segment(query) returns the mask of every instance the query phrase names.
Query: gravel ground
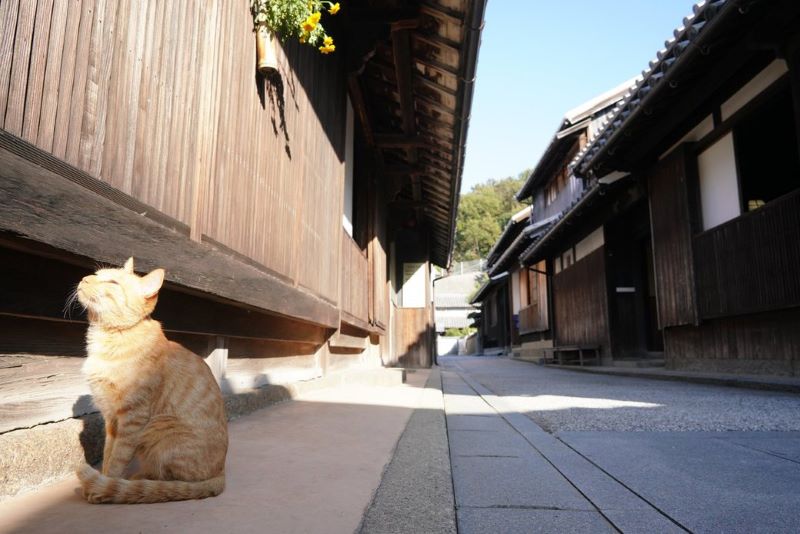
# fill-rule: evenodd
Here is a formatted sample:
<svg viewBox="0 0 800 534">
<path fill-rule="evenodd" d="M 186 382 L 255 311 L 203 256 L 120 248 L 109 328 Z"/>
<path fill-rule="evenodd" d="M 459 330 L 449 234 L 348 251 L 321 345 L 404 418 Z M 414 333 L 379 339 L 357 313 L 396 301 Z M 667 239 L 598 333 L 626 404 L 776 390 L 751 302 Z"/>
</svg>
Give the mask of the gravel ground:
<svg viewBox="0 0 800 534">
<path fill-rule="evenodd" d="M 469 373 L 473 378 L 504 399 L 514 409 L 526 414 L 548 432 L 581 431 L 800 431 L 800 395 L 685 383 L 580 373 L 543 367 L 529 363 L 494 357 L 439 357 L 440 366 Z"/>
</svg>

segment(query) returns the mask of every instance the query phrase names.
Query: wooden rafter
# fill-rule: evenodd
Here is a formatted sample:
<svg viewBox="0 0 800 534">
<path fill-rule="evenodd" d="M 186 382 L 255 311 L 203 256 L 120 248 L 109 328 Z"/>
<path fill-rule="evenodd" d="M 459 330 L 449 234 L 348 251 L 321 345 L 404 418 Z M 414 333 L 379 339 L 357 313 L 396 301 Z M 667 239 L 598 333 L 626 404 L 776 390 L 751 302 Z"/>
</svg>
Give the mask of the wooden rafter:
<svg viewBox="0 0 800 534">
<path fill-rule="evenodd" d="M 415 135 L 395 134 L 374 134 L 375 145 L 380 148 L 416 148 L 423 147 L 429 144 L 427 141 L 420 137 Z"/>
</svg>

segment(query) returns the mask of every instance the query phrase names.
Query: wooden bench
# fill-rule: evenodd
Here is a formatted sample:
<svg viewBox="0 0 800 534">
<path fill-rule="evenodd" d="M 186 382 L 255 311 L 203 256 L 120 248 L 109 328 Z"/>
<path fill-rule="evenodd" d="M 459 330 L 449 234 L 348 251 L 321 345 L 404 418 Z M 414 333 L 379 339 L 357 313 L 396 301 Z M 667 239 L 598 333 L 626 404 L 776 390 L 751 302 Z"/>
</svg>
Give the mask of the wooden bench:
<svg viewBox="0 0 800 534">
<path fill-rule="evenodd" d="M 568 346 L 560 346 L 543 348 L 543 361 L 545 364 L 550 363 L 556 363 L 563 365 L 576 363 L 581 366 L 588 363 L 599 364 L 600 360 L 600 347 L 595 345 L 572 345 Z"/>
</svg>

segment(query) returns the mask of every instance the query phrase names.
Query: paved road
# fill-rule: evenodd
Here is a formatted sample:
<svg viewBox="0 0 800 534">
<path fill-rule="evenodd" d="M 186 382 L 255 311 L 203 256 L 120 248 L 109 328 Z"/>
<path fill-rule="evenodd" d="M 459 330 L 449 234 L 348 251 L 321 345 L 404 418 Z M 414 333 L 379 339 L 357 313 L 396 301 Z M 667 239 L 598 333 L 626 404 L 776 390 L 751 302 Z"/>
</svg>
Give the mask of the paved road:
<svg viewBox="0 0 800 534">
<path fill-rule="evenodd" d="M 641 379 L 576 373 L 501 358 L 481 357 L 441 357 L 444 398 L 459 532 L 687 532 L 800 532 L 800 395 Z"/>
</svg>

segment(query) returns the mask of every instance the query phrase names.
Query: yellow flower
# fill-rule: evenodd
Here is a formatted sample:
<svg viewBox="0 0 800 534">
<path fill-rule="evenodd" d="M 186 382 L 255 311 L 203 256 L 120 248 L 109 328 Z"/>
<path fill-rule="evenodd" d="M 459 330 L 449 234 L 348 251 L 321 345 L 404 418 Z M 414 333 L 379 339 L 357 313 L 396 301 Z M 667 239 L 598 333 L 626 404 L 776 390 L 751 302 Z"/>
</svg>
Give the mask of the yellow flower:
<svg viewBox="0 0 800 534">
<path fill-rule="evenodd" d="M 328 36 L 325 36 L 323 43 L 325 46 L 329 46 L 333 45 L 333 41 L 332 37 Z"/>
<path fill-rule="evenodd" d="M 335 45 L 332 44 L 328 45 L 319 47 L 320 52 L 323 54 L 328 54 L 334 51 L 335 51 Z"/>
<path fill-rule="evenodd" d="M 338 2 L 334 4 L 328 10 L 331 15 L 335 15 L 340 9 L 340 5 Z"/>
<path fill-rule="evenodd" d="M 308 18 L 309 21 L 313 22 L 315 26 L 319 21 L 321 17 L 321 13 L 319 12 L 313 12 Z"/>
<path fill-rule="evenodd" d="M 308 35 L 306 34 L 304 34 L 299 37 L 299 42 L 304 44 L 305 43 L 307 42 Z"/>
<path fill-rule="evenodd" d="M 310 18 L 305 20 L 302 25 L 302 29 L 307 33 L 309 33 L 315 29 L 316 25 L 316 23 L 311 21 L 311 19 Z"/>
</svg>

